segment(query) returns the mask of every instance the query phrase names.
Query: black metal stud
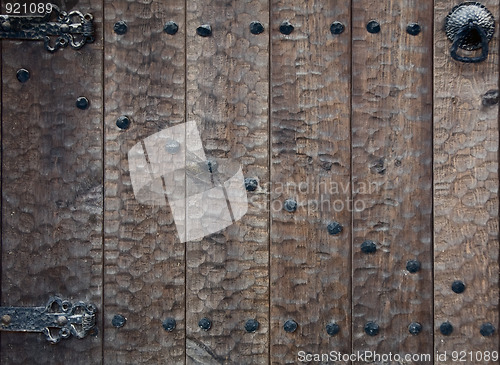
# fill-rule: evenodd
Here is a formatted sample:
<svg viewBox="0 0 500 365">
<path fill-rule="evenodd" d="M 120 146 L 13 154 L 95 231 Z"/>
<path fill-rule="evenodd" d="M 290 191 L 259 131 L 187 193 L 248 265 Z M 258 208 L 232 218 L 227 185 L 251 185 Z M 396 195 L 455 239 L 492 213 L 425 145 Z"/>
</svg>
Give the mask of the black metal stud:
<svg viewBox="0 0 500 365">
<path fill-rule="evenodd" d="M 76 101 L 76 107 L 79 109 L 84 110 L 88 108 L 89 104 L 89 102 L 87 98 L 82 96 L 83 97 L 78 97 Z"/>
<path fill-rule="evenodd" d="M 130 120 L 128 116 L 121 116 L 117 119 L 116 123 L 117 127 L 121 129 L 128 129 L 130 125 Z"/>
<path fill-rule="evenodd" d="M 162 325 L 165 331 L 170 332 L 172 332 L 176 327 L 176 320 L 173 318 L 167 318 L 163 321 Z"/>
<path fill-rule="evenodd" d="M 200 36 L 204 37 L 208 37 L 212 35 L 212 29 L 210 25 L 209 24 L 205 24 L 200 26 L 196 29 L 197 34 Z"/>
<path fill-rule="evenodd" d="M 126 318 L 122 315 L 120 314 L 116 314 L 112 319 L 112 325 L 116 328 L 120 328 L 124 326 L 126 322 Z"/>
<path fill-rule="evenodd" d="M 366 322 L 364 329 L 367 335 L 368 334 L 370 336 L 374 336 L 378 335 L 379 331 L 379 325 L 374 322 L 368 322 L 367 324 Z"/>
<path fill-rule="evenodd" d="M 377 21 L 373 20 L 372 20 L 367 24 L 366 28 L 369 33 L 374 34 L 379 33 L 381 29 L 380 25 Z"/>
<path fill-rule="evenodd" d="M 16 75 L 19 82 L 24 83 L 29 80 L 30 76 L 29 70 L 22 68 L 17 71 Z"/>
<path fill-rule="evenodd" d="M 201 329 L 205 331 L 207 331 L 211 329 L 212 323 L 209 319 L 205 317 L 205 318 L 200 319 L 199 323 L 198 324 Z"/>
<path fill-rule="evenodd" d="M 296 211 L 297 209 L 297 202 L 293 199 L 286 199 L 284 203 L 284 209 L 287 211 L 292 213 Z"/>
<path fill-rule="evenodd" d="M 339 223 L 335 221 L 330 223 L 329 223 L 327 227 L 328 233 L 331 235 L 335 235 L 340 234 L 343 230 L 343 226 Z"/>
<path fill-rule="evenodd" d="M 163 31 L 164 29 L 164 32 L 170 35 L 175 35 L 178 31 L 179 28 L 177 24 L 173 21 L 168 21 L 164 26 Z"/>
<path fill-rule="evenodd" d="M 407 261 L 406 269 L 411 273 L 415 273 L 421 270 L 421 263 L 417 260 L 413 260 L 415 259 Z"/>
<path fill-rule="evenodd" d="M 496 105 L 499 103 L 500 99 L 499 90 L 488 90 L 483 96 L 482 101 L 482 105 L 487 107 Z"/>
<path fill-rule="evenodd" d="M 414 335 L 418 335 L 422 330 L 422 326 L 420 323 L 416 322 L 412 322 L 409 326 L 408 329 L 410 334 Z"/>
<path fill-rule="evenodd" d="M 485 323 L 481 326 L 480 331 L 481 335 L 485 337 L 487 337 L 492 336 L 495 332 L 495 327 L 490 323 Z"/>
<path fill-rule="evenodd" d="M 296 331 L 298 327 L 298 325 L 294 320 L 290 319 L 286 321 L 284 325 L 284 330 L 289 333 L 292 333 Z"/>
<path fill-rule="evenodd" d="M 256 35 L 260 34 L 264 32 L 264 26 L 258 21 L 254 21 L 250 23 L 250 32 L 255 35 Z"/>
<path fill-rule="evenodd" d="M 245 330 L 249 333 L 253 333 L 257 331 L 259 327 L 259 323 L 258 321 L 254 319 L 249 319 L 245 324 Z"/>
<path fill-rule="evenodd" d="M 281 33 L 285 35 L 289 35 L 293 32 L 294 28 L 294 27 L 288 20 L 281 22 L 279 29 Z"/>
<path fill-rule="evenodd" d="M 170 154 L 175 154 L 179 152 L 180 148 L 180 143 L 177 141 L 172 139 L 168 139 L 166 142 L 165 147 L 166 151 Z"/>
<path fill-rule="evenodd" d="M 333 336 L 339 333 L 340 332 L 340 328 L 338 324 L 334 323 L 330 323 L 326 325 L 326 331 L 328 335 Z"/>
<path fill-rule="evenodd" d="M 254 191 L 256 190 L 258 186 L 258 182 L 257 179 L 253 178 L 245 178 L 244 182 L 246 190 L 249 191 Z"/>
<path fill-rule="evenodd" d="M 330 27 L 330 31 L 332 35 L 338 35 L 344 32 L 345 28 L 345 27 L 341 22 L 337 21 L 336 21 L 332 23 Z"/>
<path fill-rule="evenodd" d="M 369 240 L 365 240 L 361 245 L 361 251 L 364 253 L 368 254 L 375 253 L 377 249 L 376 243 L 373 241 Z"/>
<path fill-rule="evenodd" d="M 451 333 L 453 332 L 453 327 L 451 323 L 449 322 L 445 322 L 440 325 L 440 331 L 443 335 L 447 336 L 452 334 Z"/>
<path fill-rule="evenodd" d="M 119 35 L 122 35 L 126 33 L 128 29 L 128 27 L 125 21 L 119 21 L 114 24 L 114 32 Z"/>
<path fill-rule="evenodd" d="M 413 36 L 414 36 L 418 35 L 421 31 L 421 26 L 417 23 L 409 23 L 406 29 L 407 33 Z"/>
<path fill-rule="evenodd" d="M 453 282 L 451 287 L 453 292 L 459 294 L 464 292 L 466 287 L 465 288 L 465 284 L 462 281 L 458 280 L 457 280 Z"/>
</svg>

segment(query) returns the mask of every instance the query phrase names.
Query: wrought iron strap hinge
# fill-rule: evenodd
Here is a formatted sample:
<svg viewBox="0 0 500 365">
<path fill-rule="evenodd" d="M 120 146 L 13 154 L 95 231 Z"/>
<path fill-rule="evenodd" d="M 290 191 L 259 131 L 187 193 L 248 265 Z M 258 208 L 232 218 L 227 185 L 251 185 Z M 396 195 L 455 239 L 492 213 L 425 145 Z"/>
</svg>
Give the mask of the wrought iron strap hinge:
<svg viewBox="0 0 500 365">
<path fill-rule="evenodd" d="M 96 307 L 91 304 L 87 304 L 83 302 L 78 302 L 74 304 L 56 297 L 52 297 L 49 301 L 47 305 L 43 307 L 0 307 L 0 331 L 27 332 L 36 332 L 43 333 L 49 342 L 56 344 L 62 339 L 68 338 L 72 335 L 80 339 L 85 337 L 95 329 L 96 323 Z"/>
<path fill-rule="evenodd" d="M 56 5 L 52 5 L 47 12 L 40 16 L 36 16 L 0 15 L 0 39 L 15 39 L 38 40 L 44 41 L 45 47 L 49 52 L 54 52 L 69 45 L 74 49 L 80 49 L 87 43 L 92 43 L 94 40 L 94 30 L 93 17 L 90 13 L 84 14 L 78 11 L 72 11 L 68 13 L 59 9 Z M 50 40 L 56 38 L 54 43 Z"/>
</svg>

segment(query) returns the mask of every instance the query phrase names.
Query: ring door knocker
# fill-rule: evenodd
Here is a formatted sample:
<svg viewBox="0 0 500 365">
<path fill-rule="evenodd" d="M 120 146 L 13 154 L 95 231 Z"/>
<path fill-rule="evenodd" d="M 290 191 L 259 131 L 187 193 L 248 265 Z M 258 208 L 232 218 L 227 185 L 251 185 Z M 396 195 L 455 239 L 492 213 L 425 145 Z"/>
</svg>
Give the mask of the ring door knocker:
<svg viewBox="0 0 500 365">
<path fill-rule="evenodd" d="M 454 60 L 466 63 L 477 63 L 486 60 L 488 53 L 488 42 L 492 39 L 495 28 L 495 21 L 493 16 L 489 10 L 483 5 L 477 2 L 466 2 L 454 7 L 445 19 L 445 29 L 447 37 L 453 42 L 450 51 L 450 55 Z M 481 55 L 474 57 L 461 56 L 457 53 L 459 48 L 465 50 L 472 51 L 481 49 Z"/>
</svg>

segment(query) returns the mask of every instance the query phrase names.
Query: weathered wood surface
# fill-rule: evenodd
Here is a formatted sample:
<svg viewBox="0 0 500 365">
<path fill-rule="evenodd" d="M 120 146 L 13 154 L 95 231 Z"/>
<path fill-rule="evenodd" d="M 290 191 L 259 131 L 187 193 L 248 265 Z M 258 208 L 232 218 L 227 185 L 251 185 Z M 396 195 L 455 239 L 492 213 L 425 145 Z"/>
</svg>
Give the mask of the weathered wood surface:
<svg viewBox="0 0 500 365">
<path fill-rule="evenodd" d="M 168 127 L 184 121 L 185 75 L 184 24 L 185 14 L 184 1 L 177 0 L 165 2 L 145 3 L 125 1 L 105 1 L 105 61 L 104 66 L 105 84 L 105 205 L 104 329 L 104 362 L 112 364 L 160 364 L 184 362 L 184 285 L 185 247 L 178 239 L 174 222 L 168 206 L 144 204 L 134 197 L 129 171 L 128 151 L 136 144 Z M 161 322 L 168 317 L 174 318 L 178 324 L 174 332 L 165 332 Z M 171 20 L 179 25 L 178 34 L 170 35 L 163 31 L 164 24 Z M 129 116 L 131 123 L 128 129 L 119 129 L 115 123 L 121 115 Z M 112 327 L 112 318 L 119 313 L 128 320 L 122 328 Z M 129 28 L 124 35 L 114 33 L 114 23 L 124 21 Z"/>
<path fill-rule="evenodd" d="M 285 1 L 272 1 L 271 106 L 271 179 L 270 191 L 271 227 L 271 261 L 270 266 L 271 288 L 271 364 L 296 364 L 298 352 L 316 353 L 334 350 L 350 353 L 350 244 L 351 239 L 350 186 L 350 59 L 349 2 L 333 1 Z M 335 20 L 347 25 L 343 34 L 331 35 L 330 26 Z M 289 36 L 280 33 L 280 24 L 287 20 L 295 28 Z M 344 227 L 342 233 L 330 235 L 327 226 L 333 222 L 337 222 Z M 298 325 L 296 332 L 288 333 L 283 329 L 287 320 L 294 320 Z M 336 322 L 341 331 L 333 337 L 327 333 L 326 326 Z M 283 208 L 287 199 L 295 200 L 298 206 L 294 213 Z"/>
<path fill-rule="evenodd" d="M 482 100 L 486 92 L 499 88 L 498 23 L 494 37 L 489 44 L 489 55 L 486 61 L 478 64 L 464 64 L 452 60 L 449 54 L 451 44 L 442 30 L 444 18 L 451 9 L 448 1 L 437 1 L 435 9 L 434 86 L 434 265 L 435 350 L 441 353 L 459 351 L 473 352 L 498 351 L 499 347 L 498 325 L 499 321 L 499 263 L 498 178 L 499 110 L 498 105 L 483 105 Z M 498 21 L 500 14 L 498 1 L 482 1 Z M 492 323 L 497 330 L 491 337 L 485 337 L 480 334 L 481 326 L 486 323 Z M 458 294 L 452 291 L 452 283 L 458 279 L 465 284 L 465 292 Z M 450 336 L 444 336 L 440 331 L 440 324 L 450 322 L 454 328 Z M 466 357 L 468 363 L 485 363 L 478 359 Z M 442 364 L 456 363 L 449 357 L 447 362 L 435 362 Z"/>
<path fill-rule="evenodd" d="M 102 160 L 102 43 L 99 36 L 95 43 L 87 45 L 79 51 L 68 48 L 52 54 L 46 51 L 42 42 L 2 41 L 2 257 L 1 290 L 1 306 L 44 306 L 53 294 L 72 301 L 93 302 L 101 312 L 102 280 L 102 206 L 103 201 Z M 0 357 L 1 364 L 80 364 L 99 363 L 102 356 L 102 335 L 91 336 L 82 341 L 73 339 L 63 340 L 55 346 L 49 344 L 42 334 L 2 333 Z M 78 10 L 93 13 L 96 24 L 102 24 L 102 10 L 99 2 L 85 0 L 78 3 Z M 22 84 L 16 79 L 16 71 L 21 68 L 29 70 L 31 78 Z M 80 110 L 75 106 L 76 98 L 86 96 L 90 102 L 88 110 Z"/>
<path fill-rule="evenodd" d="M 370 0 L 353 0 L 352 101 L 352 176 L 354 209 L 353 214 L 353 298 L 353 351 L 375 351 L 381 354 L 432 353 L 432 200 L 432 28 L 433 1 L 415 1 L 397 0 L 382 3 Z M 421 33 L 413 37 L 405 31 L 408 23 L 419 23 Z M 418 260 L 421 264 L 420 272 L 410 273 L 406 268 L 408 260 Z M 379 335 L 369 336 L 364 328 L 371 321 L 379 327 Z M 377 252 L 365 253 L 361 248 L 364 241 L 374 241 Z M 408 328 L 411 322 L 421 323 L 422 330 L 419 335 L 411 335 Z M 373 19 L 380 24 L 380 33 L 369 33 L 366 26 Z"/>
<path fill-rule="evenodd" d="M 208 160 L 223 158 L 233 159 L 242 166 L 244 176 L 258 180 L 259 186 L 255 191 L 247 193 L 250 201 L 248 212 L 241 221 L 217 233 L 212 234 L 200 240 L 188 242 L 186 248 L 187 271 L 186 275 L 187 333 L 186 364 L 265 364 L 268 358 L 269 323 L 268 318 L 269 307 L 268 236 L 267 187 L 269 182 L 268 153 L 269 25 L 268 2 L 263 0 L 247 1 L 212 0 L 203 2 L 188 2 L 187 13 L 187 120 L 196 122 Z M 249 24 L 254 21 L 260 21 L 265 29 L 263 33 L 256 35 L 250 33 Z M 245 322 L 251 319 L 257 320 L 260 324 L 256 333 L 246 333 Z M 198 36 L 196 28 L 207 24 L 211 26 L 213 35 L 206 37 Z M 212 328 L 208 331 L 201 330 L 197 323 L 205 317 L 212 321 Z M 190 230 L 193 222 L 188 221 L 185 229 Z"/>
</svg>

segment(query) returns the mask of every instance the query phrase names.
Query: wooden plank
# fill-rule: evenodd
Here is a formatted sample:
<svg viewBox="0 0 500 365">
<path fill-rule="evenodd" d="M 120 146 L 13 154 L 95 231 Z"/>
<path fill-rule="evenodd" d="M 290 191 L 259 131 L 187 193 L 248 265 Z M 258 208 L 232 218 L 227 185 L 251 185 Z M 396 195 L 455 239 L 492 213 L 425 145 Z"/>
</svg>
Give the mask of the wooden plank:
<svg viewBox="0 0 500 365">
<path fill-rule="evenodd" d="M 259 181 L 255 191 L 248 192 L 248 212 L 241 220 L 217 233 L 211 234 L 200 240 L 192 240 L 187 243 L 187 300 L 187 364 L 233 363 L 242 364 L 262 364 L 267 362 L 269 333 L 268 220 L 266 187 L 269 181 L 268 152 L 269 25 L 268 2 L 264 0 L 246 1 L 213 0 L 187 2 L 187 121 L 196 123 L 207 159 L 232 159 L 242 167 L 244 177 Z M 193 232 L 198 221 L 190 221 L 190 216 L 200 208 L 196 203 L 188 212 L 186 231 Z M 262 34 L 251 34 L 249 27 L 252 21 L 260 21 L 265 29 Z M 212 28 L 212 36 L 202 37 L 197 34 L 197 27 L 207 24 Z M 245 324 L 252 319 L 260 323 L 255 333 L 246 333 Z M 213 323 L 209 331 L 200 330 L 199 321 L 205 317 Z M 188 136 L 191 145 L 199 137 Z M 207 211 L 200 219 L 204 219 L 209 215 Z M 237 184 L 242 188 L 242 180 Z"/>
<path fill-rule="evenodd" d="M 99 35 L 95 43 L 85 45 L 79 52 L 68 47 L 51 54 L 45 50 L 43 42 L 17 41 L 2 40 L 2 259 L 1 288 L 2 306 L 44 306 L 54 294 L 71 301 L 93 302 L 102 314 L 102 174 L 102 44 Z M 42 334 L 2 333 L 0 357 L 1 364 L 99 364 L 102 357 L 102 335 L 90 336 L 82 340 L 64 339 L 56 346 L 50 345 Z M 98 29 L 102 23 L 102 10 L 99 1 L 81 0 L 75 8 L 68 7 L 61 10 L 77 10 L 92 13 Z M 83 95 L 91 102 L 87 110 L 81 110 L 76 107 L 76 99 Z M 23 83 L 18 81 L 16 74 L 21 67 L 29 71 L 30 79 Z M 2 6 L 2 15 L 7 13 Z"/>
<path fill-rule="evenodd" d="M 498 23 L 494 37 L 489 44 L 489 54 L 486 61 L 475 64 L 467 64 L 455 61 L 450 56 L 451 43 L 446 37 L 443 27 L 445 17 L 452 8 L 449 1 L 435 1 L 434 94 L 434 207 L 435 316 L 435 350 L 442 355 L 446 351 L 448 355 L 447 362 L 436 356 L 436 363 L 443 364 L 458 363 L 452 356 L 452 351 L 465 352 L 466 363 L 487 363 L 476 356 L 499 350 L 499 293 L 498 286 L 499 272 L 498 255 L 499 251 L 498 190 L 498 125 L 499 111 L 498 104 L 482 104 L 488 91 L 499 88 Z M 482 1 L 497 20 L 500 16 L 500 7 L 497 1 Z M 497 329 L 492 336 L 481 336 L 481 326 L 489 322 Z M 452 290 L 453 281 L 462 281 L 465 285 L 465 292 L 458 294 Z M 453 326 L 453 331 L 448 337 L 441 333 L 440 326 L 447 321 Z"/>
<path fill-rule="evenodd" d="M 164 205 L 166 197 L 156 201 L 156 195 L 151 191 L 152 202 L 144 202 L 141 197 L 134 195 L 132 183 L 132 163 L 128 156 L 129 151 L 137 144 L 141 147 L 146 138 L 184 121 L 185 75 L 185 2 L 181 0 L 164 2 L 158 1 L 149 2 L 105 1 L 105 8 L 105 160 L 105 283 L 104 287 L 105 317 L 105 333 L 104 362 L 109 363 L 159 364 L 184 362 L 184 307 L 185 245 L 179 242 L 170 209 Z M 164 32 L 164 26 L 169 20 L 178 24 L 178 33 L 170 35 Z M 176 320 L 176 327 L 172 332 L 164 331 L 162 324 L 168 317 Z M 129 129 L 120 129 L 115 122 L 122 116 L 128 116 L 130 121 Z M 125 22 L 127 29 L 126 34 L 118 34 L 114 31 L 116 22 Z M 118 328 L 113 325 L 113 318 L 118 315 L 126 319 L 124 326 Z M 117 25 L 119 33 L 125 27 Z"/>
<path fill-rule="evenodd" d="M 295 364 L 301 353 L 327 353 L 332 350 L 350 354 L 350 243 L 351 238 L 350 133 L 350 1 L 304 1 L 281 0 L 272 2 L 272 37 L 271 70 L 272 97 L 271 108 L 271 217 L 271 364 Z M 345 25 L 343 34 L 332 35 L 330 27 L 335 20 Z M 344 229 L 338 234 L 329 235 L 328 226 L 337 221 Z M 287 21 L 295 28 L 288 36 L 279 32 L 280 26 Z M 298 323 L 297 331 L 290 333 L 285 331 L 284 326 L 289 319 Z M 296 200 L 298 206 L 295 212 L 285 210 L 285 201 L 290 199 Z M 332 337 L 326 332 L 326 325 L 338 324 L 340 332 Z"/>
<path fill-rule="evenodd" d="M 433 1 L 395 0 L 391 1 L 353 0 L 352 101 L 352 174 L 354 210 L 353 219 L 353 351 L 373 351 L 379 354 L 432 354 L 432 295 L 432 120 L 432 17 Z M 418 260 L 422 268 L 414 273 L 409 272 L 406 265 L 411 260 Z M 417 35 L 411 35 L 406 31 L 409 23 L 417 23 L 422 31 Z M 415 336 L 409 332 L 409 325 L 414 322 L 421 325 L 421 333 Z M 366 325 L 373 333 L 378 325 L 379 334 L 371 336 L 365 330 Z M 380 32 L 371 34 L 377 27 L 372 21 L 378 21 Z M 374 243 L 377 250 L 373 253 L 364 253 L 370 249 Z"/>
</svg>

